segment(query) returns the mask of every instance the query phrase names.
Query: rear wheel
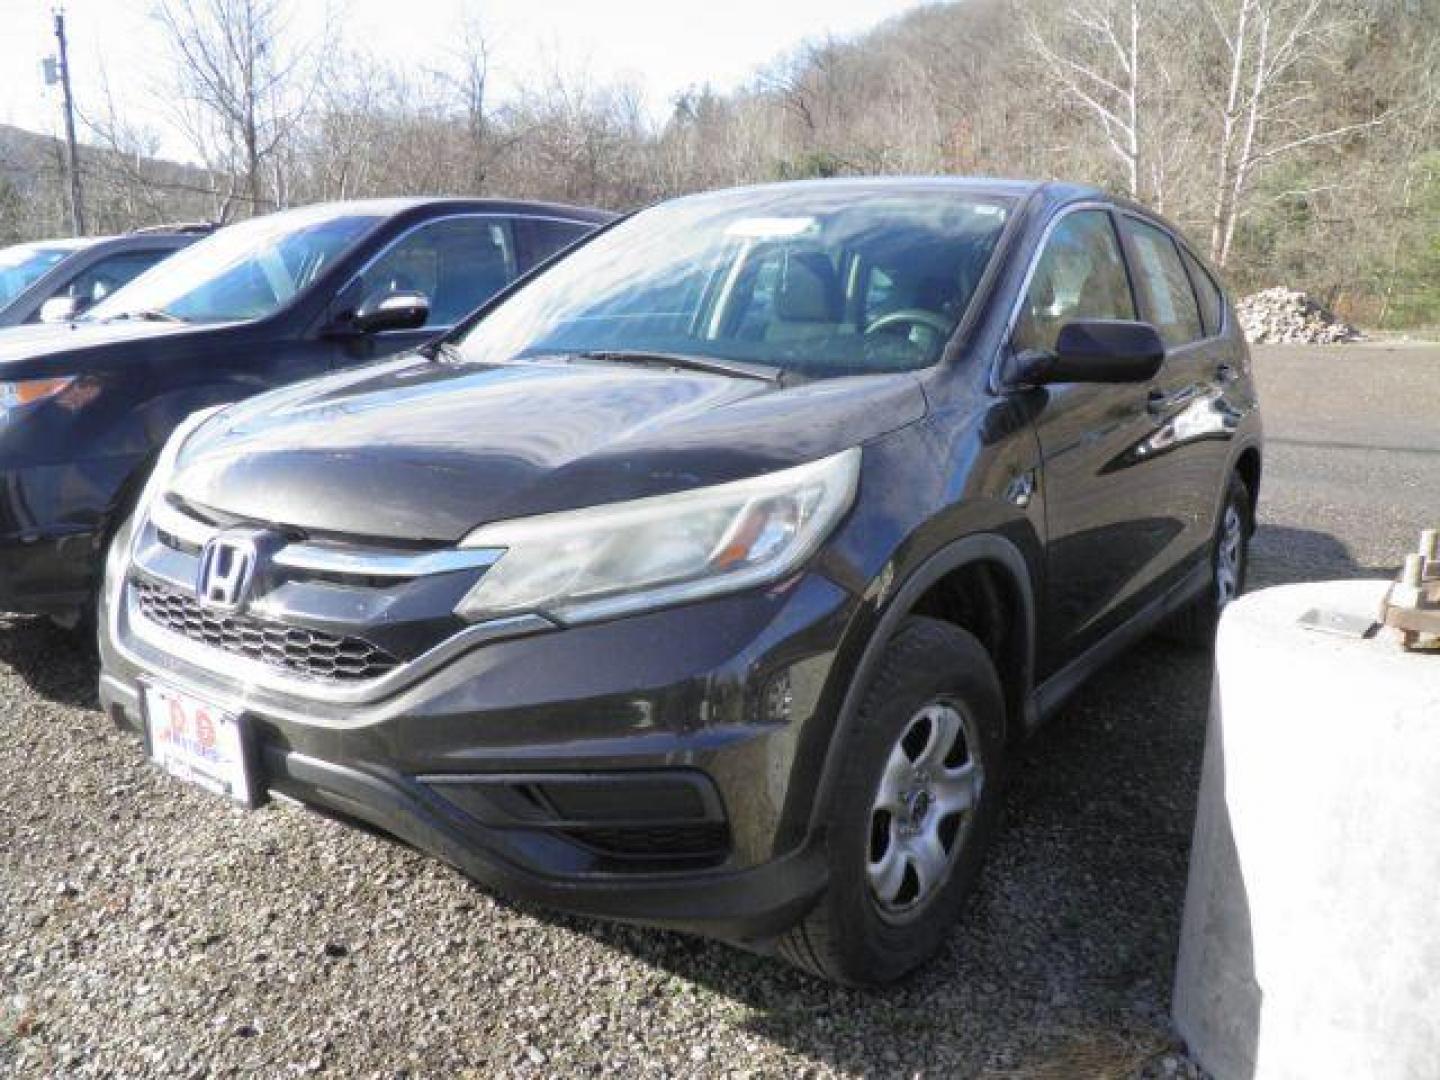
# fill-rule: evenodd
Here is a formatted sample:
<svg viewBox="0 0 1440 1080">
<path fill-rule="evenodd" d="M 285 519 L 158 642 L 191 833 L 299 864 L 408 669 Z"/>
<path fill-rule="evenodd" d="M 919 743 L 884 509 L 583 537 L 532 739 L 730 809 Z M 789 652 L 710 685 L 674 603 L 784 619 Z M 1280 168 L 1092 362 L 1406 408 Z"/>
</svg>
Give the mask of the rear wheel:
<svg viewBox="0 0 1440 1080">
<path fill-rule="evenodd" d="M 984 647 L 968 632 L 939 620 L 911 616 L 889 644 L 865 695 L 834 799 L 835 813 L 828 832 L 829 886 L 812 911 L 780 944 L 784 957 L 818 975 L 850 986 L 892 982 L 925 961 L 938 949 L 977 877 L 996 817 L 1003 766 L 1004 703 L 998 676 Z"/>
<path fill-rule="evenodd" d="M 1211 580 L 1205 595 L 1177 614 L 1166 628 L 1168 636 L 1187 644 L 1203 647 L 1212 646 L 1220 615 L 1226 607 L 1244 591 L 1248 571 L 1249 543 L 1254 528 L 1249 488 L 1238 474 L 1232 474 L 1227 487 L 1226 497 L 1211 545 Z"/>
</svg>

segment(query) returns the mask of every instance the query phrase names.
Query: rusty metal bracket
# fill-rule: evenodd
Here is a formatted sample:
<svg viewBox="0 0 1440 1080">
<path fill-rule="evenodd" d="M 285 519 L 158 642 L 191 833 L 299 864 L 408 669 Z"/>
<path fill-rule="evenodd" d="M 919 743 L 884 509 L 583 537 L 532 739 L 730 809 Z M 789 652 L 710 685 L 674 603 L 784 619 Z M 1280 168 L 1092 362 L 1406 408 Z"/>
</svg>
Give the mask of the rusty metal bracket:
<svg viewBox="0 0 1440 1080">
<path fill-rule="evenodd" d="M 1380 621 L 1399 632 L 1403 647 L 1408 650 L 1440 652 L 1440 556 L 1440 530 L 1430 529 L 1422 532 L 1418 552 L 1407 555 L 1399 580 L 1390 586 L 1381 603 Z"/>
</svg>

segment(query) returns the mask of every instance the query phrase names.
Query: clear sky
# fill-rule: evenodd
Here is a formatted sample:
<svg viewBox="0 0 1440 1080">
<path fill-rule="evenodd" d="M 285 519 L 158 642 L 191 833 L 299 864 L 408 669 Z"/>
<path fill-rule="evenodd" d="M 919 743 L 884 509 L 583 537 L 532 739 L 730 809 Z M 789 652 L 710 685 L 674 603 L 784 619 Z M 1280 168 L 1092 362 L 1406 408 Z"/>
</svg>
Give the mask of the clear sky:
<svg viewBox="0 0 1440 1080">
<path fill-rule="evenodd" d="M 597 79 L 627 78 L 641 85 L 652 113 L 662 115 L 674 93 L 705 82 L 723 90 L 745 83 L 758 67 L 810 37 L 853 34 L 923 2 L 914 0 L 504 0 L 286 0 L 292 32 L 313 34 L 327 9 L 344 19 L 347 42 L 388 61 L 429 69 L 455 43 L 465 10 L 477 12 L 490 48 L 500 96 L 542 72 L 584 70 Z M 165 153 L 190 157 L 155 98 L 154 89 L 166 63 L 163 36 L 151 16 L 152 0 L 67 0 L 65 6 L 77 105 L 97 109 L 102 72 L 119 110 L 159 134 Z M 39 63 L 54 50 L 51 0 L 0 0 L 0 122 L 44 132 L 60 132 L 59 88 L 45 88 Z"/>
</svg>

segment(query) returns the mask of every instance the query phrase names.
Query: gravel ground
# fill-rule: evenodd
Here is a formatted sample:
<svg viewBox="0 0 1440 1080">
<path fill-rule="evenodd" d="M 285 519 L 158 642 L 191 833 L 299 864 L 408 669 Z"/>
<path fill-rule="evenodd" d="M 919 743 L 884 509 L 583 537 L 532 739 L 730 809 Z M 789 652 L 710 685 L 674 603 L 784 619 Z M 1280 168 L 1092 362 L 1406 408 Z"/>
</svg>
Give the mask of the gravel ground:
<svg viewBox="0 0 1440 1080">
<path fill-rule="evenodd" d="M 1066 1077 L 1192 1076 L 1166 1021 L 1210 676 L 1207 657 L 1159 642 L 1145 643 L 1096 679 L 1026 748 L 993 858 L 964 921 L 937 962 L 898 988 L 868 995 L 828 987 L 775 962 L 681 936 L 553 916 L 492 898 L 441 865 L 395 844 L 286 806 L 249 815 L 157 775 L 94 708 L 94 666 L 45 623 L 0 615 L 0 1072 L 24 1076 L 468 1076 L 561 1074 Z M 1257 583 L 1387 572 L 1440 504 L 1440 349 L 1257 349 L 1272 441 L 1254 572 Z"/>
</svg>

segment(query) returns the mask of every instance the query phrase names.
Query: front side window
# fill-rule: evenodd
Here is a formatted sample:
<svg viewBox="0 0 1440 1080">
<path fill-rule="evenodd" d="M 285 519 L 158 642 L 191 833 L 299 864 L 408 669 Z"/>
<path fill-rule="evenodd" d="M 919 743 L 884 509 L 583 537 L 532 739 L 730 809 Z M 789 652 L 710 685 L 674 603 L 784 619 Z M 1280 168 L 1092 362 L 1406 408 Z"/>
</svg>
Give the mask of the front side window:
<svg viewBox="0 0 1440 1080">
<path fill-rule="evenodd" d="M 273 314 L 309 286 L 385 218 L 383 213 L 345 212 L 331 206 L 276 213 L 226 227 L 160 263 L 89 311 L 86 318 L 96 320 L 159 315 L 197 323 L 217 323 L 255 320 Z"/>
<path fill-rule="evenodd" d="M 1071 321 L 1092 319 L 1135 320 L 1135 306 L 1118 240 L 1109 212 L 1102 210 L 1080 210 L 1066 215 L 1051 231 L 1030 281 L 1012 342 L 1017 351 L 1038 350 L 1053 351 L 1062 327 Z"/>
<path fill-rule="evenodd" d="M 1010 215 L 1010 199 L 948 189 L 898 191 L 847 184 L 819 184 L 773 190 L 728 192 L 681 199 L 641 212 L 552 264 L 491 312 L 457 344 L 466 360 L 485 363 L 590 353 L 671 353 L 724 361 L 755 362 L 811 379 L 910 370 L 935 364 L 967 309 Z"/>
<path fill-rule="evenodd" d="M 503 218 L 470 216 L 440 219 L 420 226 L 402 236 L 360 275 L 362 304 L 369 307 L 396 293 L 419 293 L 426 297 L 431 307 L 426 327 L 443 327 L 455 324 L 515 279 L 517 271 L 511 223 Z"/>
<path fill-rule="evenodd" d="M 69 297 L 75 300 L 74 312 L 78 314 L 98 303 L 171 254 L 171 251 L 148 251 L 115 255 L 101 260 L 79 274 L 57 293 L 56 297 Z M 38 311 L 31 319 L 39 319 Z"/>
<path fill-rule="evenodd" d="M 73 249 L 33 244 L 20 244 L 0 250 L 0 306 L 7 304 L 68 255 Z"/>
<path fill-rule="evenodd" d="M 1134 255 L 1136 275 L 1146 319 L 1153 324 L 1167 347 L 1177 347 L 1197 340 L 1203 336 L 1202 324 L 1195 296 L 1175 243 L 1164 231 L 1126 215 L 1122 223 Z"/>
</svg>

